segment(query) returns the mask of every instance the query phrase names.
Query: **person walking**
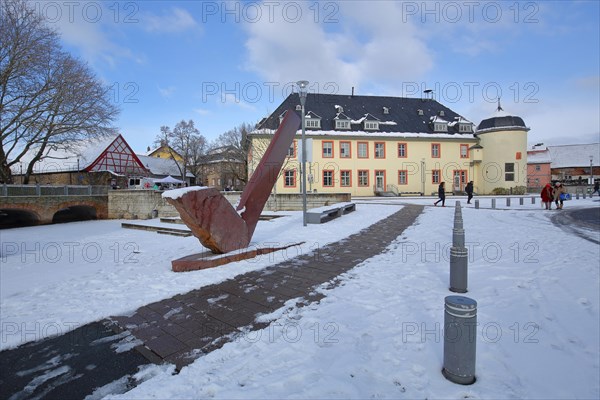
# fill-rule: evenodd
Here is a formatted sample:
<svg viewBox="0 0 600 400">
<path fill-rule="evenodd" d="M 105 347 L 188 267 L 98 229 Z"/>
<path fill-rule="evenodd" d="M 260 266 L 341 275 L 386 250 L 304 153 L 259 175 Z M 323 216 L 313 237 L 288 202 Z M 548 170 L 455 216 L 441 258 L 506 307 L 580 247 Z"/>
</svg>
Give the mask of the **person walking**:
<svg viewBox="0 0 600 400">
<path fill-rule="evenodd" d="M 438 206 L 437 205 L 441 200 L 442 204 L 442 207 L 445 207 L 445 182 L 441 182 L 439 185 L 438 190 L 438 195 L 439 199 L 435 202 L 434 201 L 434 206 Z"/>
<path fill-rule="evenodd" d="M 547 210 L 552 208 L 551 207 L 553 198 L 553 188 L 550 183 L 547 183 L 541 192 L 542 204 L 546 206 L 545 207 Z"/>
<path fill-rule="evenodd" d="M 600 197 L 600 181 L 596 181 L 593 188 L 593 192 L 591 193 L 590 197 L 593 197 L 593 194 L 597 192 Z"/>
<path fill-rule="evenodd" d="M 467 204 L 471 204 L 470 202 L 473 197 L 473 181 L 469 181 L 466 186 L 465 188 L 465 192 L 466 192 L 468 197 L 467 200 Z"/>
<path fill-rule="evenodd" d="M 562 209 L 563 207 L 563 199 L 562 194 L 563 196 L 566 192 L 566 191 L 564 187 L 561 182 L 556 182 L 553 189 L 553 198 L 556 205 L 556 209 Z"/>
</svg>

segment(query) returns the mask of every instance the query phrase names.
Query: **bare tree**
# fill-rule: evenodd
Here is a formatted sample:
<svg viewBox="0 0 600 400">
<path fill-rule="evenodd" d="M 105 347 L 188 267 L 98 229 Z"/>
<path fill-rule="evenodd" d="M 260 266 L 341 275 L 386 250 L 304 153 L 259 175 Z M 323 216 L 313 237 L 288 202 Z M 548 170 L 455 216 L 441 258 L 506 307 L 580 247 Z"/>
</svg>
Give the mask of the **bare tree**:
<svg viewBox="0 0 600 400">
<path fill-rule="evenodd" d="M 250 146 L 250 141 L 248 135 L 253 129 L 253 125 L 247 123 L 243 123 L 238 126 L 221 134 L 211 146 L 213 150 L 219 150 L 225 160 L 223 167 L 225 173 L 246 184 L 248 179 L 248 153 Z"/>
<path fill-rule="evenodd" d="M 206 148 L 206 139 L 195 126 L 193 119 L 186 122 L 187 121 L 183 120 L 176 124 L 172 130 L 167 126 L 160 127 L 160 134 L 155 138 L 155 143 L 161 145 L 166 146 L 170 154 L 170 158 L 177 161 L 177 154 L 183 159 L 183 162 L 176 162 L 178 168 L 182 178 L 184 179 L 190 167 L 195 174 L 199 160 L 204 153 Z"/>
<path fill-rule="evenodd" d="M 48 27 L 44 19 L 36 13 L 25 0 L 4 0 L 0 5 L 0 99 L 0 181 L 12 182 L 11 166 L 26 160 L 25 184 L 28 180 L 36 162 L 42 160 L 49 148 L 68 148 L 70 144 L 81 139 L 106 135 L 116 132 L 111 125 L 120 110 L 110 100 L 109 89 L 100 82 L 86 64 L 63 51 L 60 46 L 58 33 Z"/>
</svg>

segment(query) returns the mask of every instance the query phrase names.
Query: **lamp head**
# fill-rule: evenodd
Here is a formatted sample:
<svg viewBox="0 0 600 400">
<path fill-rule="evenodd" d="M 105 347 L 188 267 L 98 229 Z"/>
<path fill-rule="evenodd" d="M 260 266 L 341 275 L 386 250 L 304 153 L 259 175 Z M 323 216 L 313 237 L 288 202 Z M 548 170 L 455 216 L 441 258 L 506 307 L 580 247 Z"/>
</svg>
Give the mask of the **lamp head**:
<svg viewBox="0 0 600 400">
<path fill-rule="evenodd" d="M 309 82 L 305 80 L 300 80 L 302 81 L 298 81 L 297 84 L 299 88 L 299 93 L 301 97 L 306 97 L 308 89 L 308 86 Z"/>
</svg>

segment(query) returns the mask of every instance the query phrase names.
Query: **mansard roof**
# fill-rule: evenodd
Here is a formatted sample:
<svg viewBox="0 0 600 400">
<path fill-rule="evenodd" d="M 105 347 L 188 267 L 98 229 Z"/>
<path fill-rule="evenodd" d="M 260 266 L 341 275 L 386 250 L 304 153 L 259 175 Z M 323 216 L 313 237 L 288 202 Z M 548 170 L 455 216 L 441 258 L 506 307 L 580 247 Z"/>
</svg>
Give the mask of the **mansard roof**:
<svg viewBox="0 0 600 400">
<path fill-rule="evenodd" d="M 305 105 L 306 113 L 318 114 L 321 118 L 321 124 L 320 131 L 328 131 L 335 133 L 335 121 L 346 117 L 351 120 L 351 127 L 347 130 L 337 132 L 341 135 L 364 132 L 364 134 L 375 136 L 379 133 L 397 134 L 408 133 L 440 135 L 430 123 L 432 117 L 442 118 L 448 122 L 448 131 L 445 135 L 467 138 L 473 138 L 473 132 L 459 132 L 459 124 L 472 124 L 456 112 L 433 99 L 408 98 L 398 97 L 326 94 L 308 93 Z M 279 126 L 281 114 L 290 109 L 300 115 L 296 108 L 300 103 L 298 93 L 291 93 L 279 106 L 275 111 L 257 125 L 257 130 L 264 131 L 276 130 Z M 379 130 L 365 132 L 362 123 L 366 120 L 379 121 Z"/>
</svg>

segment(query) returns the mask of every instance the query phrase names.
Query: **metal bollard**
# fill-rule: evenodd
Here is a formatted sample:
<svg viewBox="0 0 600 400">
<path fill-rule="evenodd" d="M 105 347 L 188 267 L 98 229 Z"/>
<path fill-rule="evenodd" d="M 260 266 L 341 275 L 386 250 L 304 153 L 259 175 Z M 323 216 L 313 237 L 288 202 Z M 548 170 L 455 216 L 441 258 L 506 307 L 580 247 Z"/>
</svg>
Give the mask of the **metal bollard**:
<svg viewBox="0 0 600 400">
<path fill-rule="evenodd" d="M 576 193 L 576 200 L 580 199 L 579 198 L 579 193 Z"/>
<path fill-rule="evenodd" d="M 479 200 L 475 200 L 475 209 L 479 209 Z"/>
<path fill-rule="evenodd" d="M 509 207 L 510 207 L 511 203 L 511 199 L 510 198 L 506 198 L 506 206 Z"/>
<path fill-rule="evenodd" d="M 465 233 L 464 229 L 460 228 L 457 228 L 453 229 L 453 238 L 452 245 L 453 247 L 464 248 L 465 246 Z"/>
<path fill-rule="evenodd" d="M 455 216 L 454 218 L 454 222 L 453 229 L 462 229 L 464 228 L 463 224 L 463 220 L 461 216 Z"/>
<path fill-rule="evenodd" d="M 584 190 L 583 195 L 583 199 L 586 199 L 586 193 Z"/>
<path fill-rule="evenodd" d="M 444 330 L 444 356 L 442 373 L 444 377 L 454 383 L 465 385 L 469 385 L 475 383 L 476 345 L 477 302 L 471 298 L 453 295 L 445 297 Z"/>
<path fill-rule="evenodd" d="M 496 207 L 496 200 L 494 197 L 491 201 L 492 205 L 491 206 L 492 209 L 495 209 Z"/>
<path fill-rule="evenodd" d="M 467 293 L 468 271 L 468 250 L 463 247 L 453 247 L 450 248 L 450 285 L 449 290 L 458 293 Z"/>
<path fill-rule="evenodd" d="M 525 198 L 521 197 L 519 199 L 519 205 L 523 206 L 524 204 L 524 199 Z"/>
<path fill-rule="evenodd" d="M 531 197 L 531 204 L 535 204 L 535 197 Z"/>
</svg>

